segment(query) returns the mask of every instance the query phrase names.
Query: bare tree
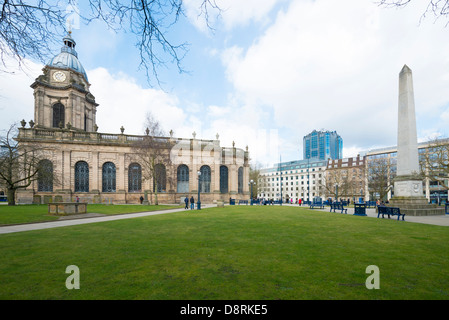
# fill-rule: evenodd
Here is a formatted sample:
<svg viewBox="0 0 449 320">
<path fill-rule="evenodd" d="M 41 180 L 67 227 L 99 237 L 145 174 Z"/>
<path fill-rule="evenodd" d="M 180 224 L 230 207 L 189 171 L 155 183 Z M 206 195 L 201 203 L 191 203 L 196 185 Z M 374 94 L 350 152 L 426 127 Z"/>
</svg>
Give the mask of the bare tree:
<svg viewBox="0 0 449 320">
<path fill-rule="evenodd" d="M 7 189 L 8 205 L 15 205 L 15 197 L 17 190 L 29 187 L 34 181 L 39 180 L 45 182 L 53 182 L 54 178 L 53 172 L 43 160 L 46 160 L 40 146 L 36 144 L 30 145 L 21 145 L 14 139 L 17 135 L 17 126 L 12 124 L 5 134 L 0 135 L 0 185 L 2 185 Z"/>
<path fill-rule="evenodd" d="M 386 200 L 388 193 L 393 187 L 393 180 L 396 174 L 394 169 L 388 159 L 377 159 L 373 160 L 370 160 L 367 164 L 368 192 L 372 198 L 377 198 L 380 200 Z"/>
<path fill-rule="evenodd" d="M 252 189 L 253 193 L 253 197 L 255 196 L 257 197 L 261 188 L 262 181 L 261 177 L 260 172 L 262 165 L 258 162 L 254 162 L 256 163 L 251 164 L 249 169 L 249 179 L 254 181 L 253 182 L 256 184 L 253 184 Z M 250 185 L 250 189 L 251 191 L 251 187 Z"/>
<path fill-rule="evenodd" d="M 429 179 L 430 181 L 437 182 L 439 186 L 443 187 L 444 189 L 449 190 L 449 139 L 436 139 L 430 142 L 429 141 L 429 146 L 424 153 L 421 154 L 420 161 L 420 169 L 421 175 L 425 178 Z"/>
<path fill-rule="evenodd" d="M 181 62 L 187 51 L 187 43 L 175 43 L 170 38 L 169 32 L 184 14 L 184 2 L 180 0 L 139 0 L 89 0 L 85 12 L 75 12 L 79 16 L 79 20 L 87 24 L 93 21 L 99 21 L 103 23 L 109 28 L 117 32 L 121 31 L 133 34 L 136 38 L 136 47 L 139 51 L 141 60 L 139 65 L 145 70 L 149 83 L 151 73 L 158 80 L 158 68 L 171 62 L 176 64 L 180 72 L 184 72 Z M 75 13 L 67 8 L 77 8 L 77 0 L 58 1 L 42 0 L 31 1 L 15 0 L 0 1 L 0 56 L 3 67 L 0 71 L 8 71 L 5 62 L 7 57 L 11 57 L 21 63 L 25 57 L 38 60 L 44 64 L 49 57 L 51 45 L 60 39 L 67 32 L 66 22 Z M 202 0 L 200 6 L 200 14 L 208 21 L 211 11 L 219 13 L 220 11 L 214 0 Z"/>
<path fill-rule="evenodd" d="M 353 177 L 350 171 L 338 169 L 339 170 L 327 170 L 325 179 L 326 181 L 324 187 L 328 196 L 334 196 L 338 202 L 338 198 L 352 196 L 354 195 L 353 184 Z"/>
<path fill-rule="evenodd" d="M 428 0 L 428 3 L 426 9 L 422 15 L 421 20 L 425 18 L 427 14 L 432 13 L 436 18 L 443 17 L 448 17 L 449 13 L 449 0 Z M 381 0 L 377 2 L 380 6 L 388 7 L 403 7 L 409 4 L 413 0 Z"/>
<path fill-rule="evenodd" d="M 162 128 L 158 120 L 148 111 L 146 118 L 145 123 L 146 128 L 145 133 L 142 139 L 136 142 L 133 147 L 135 154 L 142 164 L 142 176 L 144 180 L 153 181 L 153 187 L 151 190 L 150 188 L 151 198 L 153 193 L 155 194 L 155 204 L 158 205 L 158 193 L 167 190 L 167 183 L 171 187 L 173 183 L 173 180 L 171 176 L 167 176 L 167 169 L 171 164 L 170 152 L 172 145 L 169 138 L 164 137 L 165 133 Z"/>
</svg>

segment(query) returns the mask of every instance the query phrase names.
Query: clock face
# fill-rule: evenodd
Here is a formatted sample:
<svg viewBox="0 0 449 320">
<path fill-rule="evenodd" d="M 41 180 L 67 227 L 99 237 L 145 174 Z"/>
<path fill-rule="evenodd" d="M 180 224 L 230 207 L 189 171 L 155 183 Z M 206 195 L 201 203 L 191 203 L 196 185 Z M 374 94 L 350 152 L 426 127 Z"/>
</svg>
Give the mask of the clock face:
<svg viewBox="0 0 449 320">
<path fill-rule="evenodd" d="M 53 74 L 53 78 L 57 81 L 60 82 L 64 81 L 66 77 L 64 73 L 60 71 L 58 71 Z"/>
</svg>

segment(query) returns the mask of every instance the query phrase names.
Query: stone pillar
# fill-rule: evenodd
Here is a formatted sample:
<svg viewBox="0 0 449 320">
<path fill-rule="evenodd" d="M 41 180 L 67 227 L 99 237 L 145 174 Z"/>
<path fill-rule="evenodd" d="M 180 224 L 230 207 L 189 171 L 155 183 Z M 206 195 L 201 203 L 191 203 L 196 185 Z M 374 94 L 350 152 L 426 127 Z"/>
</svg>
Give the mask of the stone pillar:
<svg viewBox="0 0 449 320">
<path fill-rule="evenodd" d="M 99 171 L 99 152 L 95 150 L 92 154 L 91 172 L 89 176 L 89 185 L 90 191 L 95 192 L 99 192 L 100 190 L 99 186 L 100 184 L 101 178 L 98 173 Z"/>
<path fill-rule="evenodd" d="M 444 210 L 440 210 L 429 205 L 423 193 L 423 182 L 419 175 L 419 164 L 416 127 L 414 95 L 412 76 L 412 72 L 408 66 L 404 65 L 399 75 L 399 90 L 398 113 L 398 132 L 397 175 L 394 179 L 394 195 L 390 202 L 392 206 L 400 208 L 401 212 L 407 215 L 425 215 L 444 214 Z"/>
</svg>

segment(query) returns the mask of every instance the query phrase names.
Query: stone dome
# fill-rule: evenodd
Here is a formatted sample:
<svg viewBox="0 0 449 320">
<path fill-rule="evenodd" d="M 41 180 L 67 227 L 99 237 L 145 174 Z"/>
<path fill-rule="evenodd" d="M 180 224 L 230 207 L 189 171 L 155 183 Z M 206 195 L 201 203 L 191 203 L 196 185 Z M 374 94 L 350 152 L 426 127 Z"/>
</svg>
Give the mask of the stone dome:
<svg viewBox="0 0 449 320">
<path fill-rule="evenodd" d="M 48 66 L 53 67 L 65 69 L 70 69 L 79 73 L 83 75 L 86 81 L 88 82 L 88 78 L 86 73 L 81 63 L 78 59 L 77 53 L 75 49 L 76 43 L 73 39 L 70 34 L 63 38 L 64 45 L 61 49 L 61 52 L 53 58 L 52 58 L 48 64 Z"/>
</svg>

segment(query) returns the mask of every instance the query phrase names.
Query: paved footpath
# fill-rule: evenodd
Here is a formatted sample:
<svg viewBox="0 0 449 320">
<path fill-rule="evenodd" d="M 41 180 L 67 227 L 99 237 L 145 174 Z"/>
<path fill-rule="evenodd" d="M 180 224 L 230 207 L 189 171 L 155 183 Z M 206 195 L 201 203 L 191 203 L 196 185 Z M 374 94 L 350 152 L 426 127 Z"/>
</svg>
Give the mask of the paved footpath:
<svg viewBox="0 0 449 320">
<path fill-rule="evenodd" d="M 429 224 L 436 225 L 445 226 L 449 226 L 449 213 L 444 215 L 430 216 L 405 216 L 405 221 L 417 223 Z M 372 218 L 377 218 L 376 208 L 367 208 L 366 211 L 367 216 L 365 217 L 362 216 L 361 218 L 371 217 Z M 329 208 L 329 207 L 325 207 L 325 209 L 312 209 L 331 213 Z M 354 208 L 349 207 L 346 214 L 354 214 Z M 283 206 L 289 206 L 298 207 L 298 205 L 292 204 L 283 204 Z M 308 204 L 301 207 L 308 209 Z M 397 220 L 397 217 L 393 217 L 389 219 Z M 338 209 L 336 214 L 339 214 Z M 385 215 L 386 219 L 389 217 Z M 399 221 L 402 222 L 402 219 Z"/>
<path fill-rule="evenodd" d="M 134 218 L 183 211 L 190 212 L 190 209 L 186 210 L 182 208 L 178 209 L 174 209 L 146 212 L 124 214 L 112 215 L 111 216 L 105 215 L 90 214 L 79 216 L 65 216 L 61 219 L 56 221 L 4 226 L 0 226 L 0 234 L 4 234 L 27 231 L 44 229 L 92 223 Z M 445 226 L 449 226 L 449 214 L 444 215 L 432 216 L 405 216 L 405 221 L 410 222 L 436 225 Z M 367 217 L 359 217 L 362 218 L 377 218 L 377 214 L 374 209 L 366 209 Z M 354 214 L 354 208 L 348 208 L 348 214 Z M 215 207 L 215 205 L 203 205 L 202 208 Z M 313 209 L 322 211 L 329 212 L 329 208 L 324 209 Z M 298 207 L 297 205 L 283 204 L 286 206 L 294 206 Z M 392 217 L 391 219 L 397 220 L 397 217 Z M 401 219 L 398 223 L 402 223 Z M 332 213 L 333 214 L 341 214 L 339 213 Z M 307 208 L 305 205 L 303 208 Z M 193 212 L 197 210 L 192 210 Z"/>
<path fill-rule="evenodd" d="M 110 215 L 88 214 L 69 216 L 64 216 L 56 221 L 25 224 L 20 224 L 0 227 L 0 234 L 12 233 L 19 232 L 52 228 L 84 224 L 125 219 L 135 218 L 168 213 L 184 211 L 187 212 L 194 212 L 195 210 L 181 208 L 179 209 L 173 209 L 134 213 L 124 214 Z M 213 205 L 202 205 L 203 208 L 211 207 Z"/>
<path fill-rule="evenodd" d="M 449 226 L 449 214 L 443 214 L 445 215 L 423 216 L 411 216 L 405 215 L 405 221 L 417 223 L 429 224 L 436 225 L 445 226 Z M 367 208 L 366 211 L 367 217 L 377 218 L 376 209 L 372 208 Z M 347 214 L 354 214 L 354 208 L 348 208 Z M 390 219 L 397 220 L 397 216 L 390 217 Z M 320 211 L 325 211 L 329 212 L 329 207 Z M 385 219 L 388 219 L 388 215 L 385 215 Z M 402 222 L 402 218 L 398 221 L 398 222 Z M 338 211 L 337 209 L 337 214 L 341 214 Z M 362 216 L 361 218 L 367 218 Z M 334 214 L 334 212 L 331 213 Z"/>
</svg>

